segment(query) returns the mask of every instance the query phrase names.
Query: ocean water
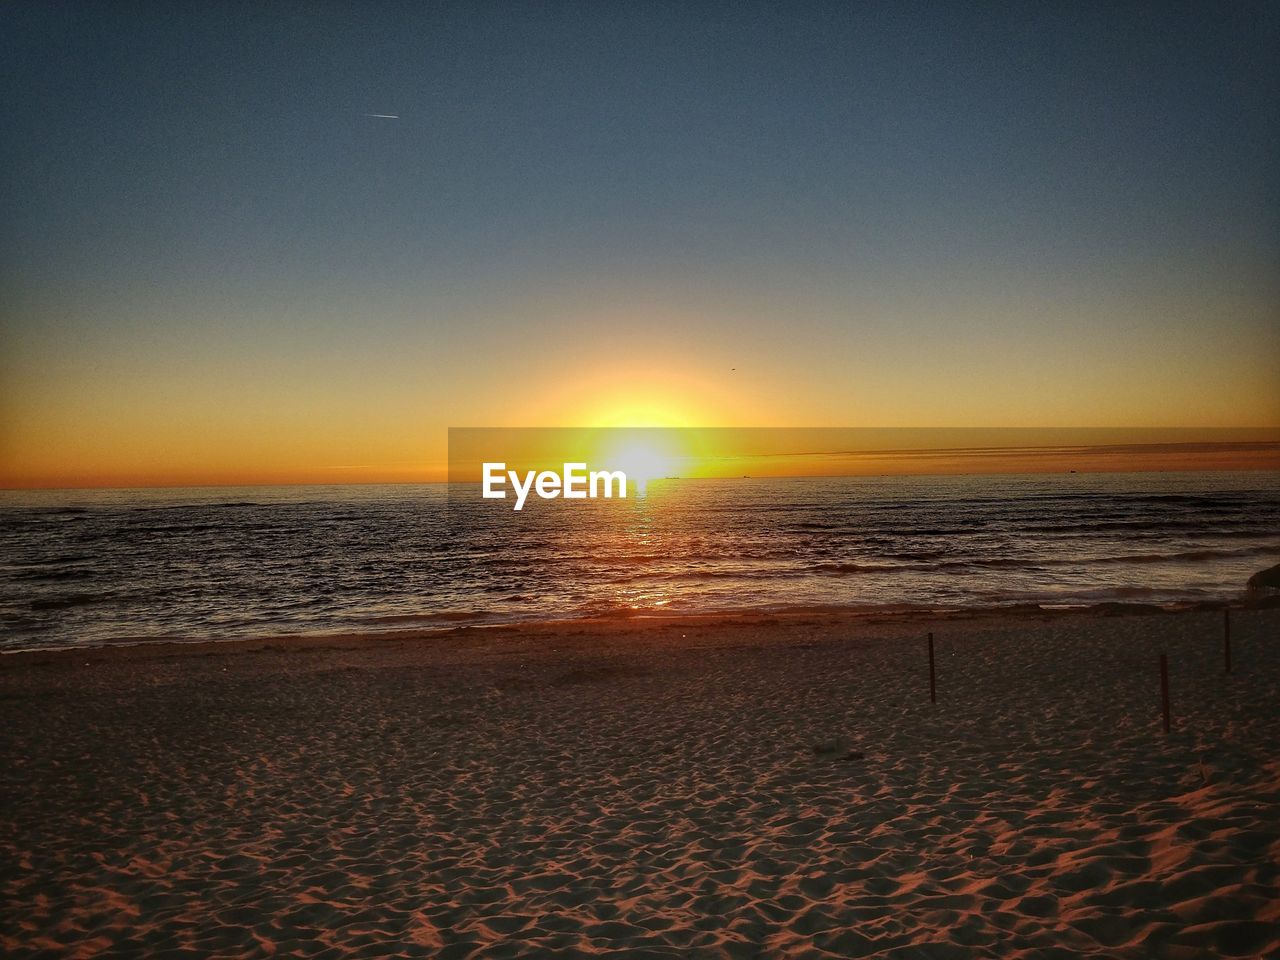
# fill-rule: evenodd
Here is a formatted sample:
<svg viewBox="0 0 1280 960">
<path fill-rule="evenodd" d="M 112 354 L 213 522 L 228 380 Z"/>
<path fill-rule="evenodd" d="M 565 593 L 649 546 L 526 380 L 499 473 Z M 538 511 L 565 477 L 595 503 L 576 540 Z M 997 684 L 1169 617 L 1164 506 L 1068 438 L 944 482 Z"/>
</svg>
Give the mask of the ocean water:
<svg viewBox="0 0 1280 960">
<path fill-rule="evenodd" d="M 1089 605 L 1116 601 L 1176 605 L 1236 599 L 1251 573 L 1280 561 L 1280 473 L 1253 472 L 653 481 L 625 501 L 532 501 L 517 515 L 506 501 L 480 500 L 478 487 L 423 485 L 0 492 L 0 648 L 31 648 L 166 638 L 199 639 L 356 629 L 380 630 L 563 618 L 832 607 L 878 609 Z"/>
</svg>

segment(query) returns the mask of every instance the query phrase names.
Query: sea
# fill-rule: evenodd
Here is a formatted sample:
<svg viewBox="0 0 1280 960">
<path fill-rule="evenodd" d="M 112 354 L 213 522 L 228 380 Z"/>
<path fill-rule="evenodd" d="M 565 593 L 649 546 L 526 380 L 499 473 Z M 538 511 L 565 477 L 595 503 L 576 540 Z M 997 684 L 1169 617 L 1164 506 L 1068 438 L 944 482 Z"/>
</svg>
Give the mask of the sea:
<svg viewBox="0 0 1280 960">
<path fill-rule="evenodd" d="M 1047 609 L 1121 603 L 1174 607 L 1238 600 L 1251 573 L 1280 562 L 1280 472 L 1182 473 L 652 480 L 623 500 L 532 500 L 517 514 L 508 501 L 483 500 L 476 485 L 325 486 L 0 492 L 0 650 L 352 631 L 416 630 L 570 618 L 655 617 L 733 611 L 847 610 L 875 612 L 1040 606 Z"/>
</svg>

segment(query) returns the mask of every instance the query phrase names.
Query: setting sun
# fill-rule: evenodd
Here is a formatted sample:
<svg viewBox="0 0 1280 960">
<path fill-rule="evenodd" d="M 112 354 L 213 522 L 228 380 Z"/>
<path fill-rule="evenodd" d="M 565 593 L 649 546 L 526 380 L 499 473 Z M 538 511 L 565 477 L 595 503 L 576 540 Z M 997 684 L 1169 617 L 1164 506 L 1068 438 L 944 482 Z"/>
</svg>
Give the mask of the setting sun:
<svg viewBox="0 0 1280 960">
<path fill-rule="evenodd" d="M 662 430 L 646 431 L 621 430 L 608 432 L 599 452 L 599 460 L 611 468 L 622 470 L 638 492 L 643 492 L 645 484 L 651 480 L 677 476 L 687 460 L 687 453 L 676 449 L 674 438 L 680 435 L 677 431 Z"/>
</svg>

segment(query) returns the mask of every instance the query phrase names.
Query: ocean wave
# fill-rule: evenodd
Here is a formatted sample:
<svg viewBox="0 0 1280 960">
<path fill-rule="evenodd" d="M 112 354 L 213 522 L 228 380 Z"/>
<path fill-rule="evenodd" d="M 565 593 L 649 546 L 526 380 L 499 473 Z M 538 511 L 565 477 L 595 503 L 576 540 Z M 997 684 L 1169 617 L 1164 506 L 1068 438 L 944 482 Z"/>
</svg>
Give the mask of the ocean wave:
<svg viewBox="0 0 1280 960">
<path fill-rule="evenodd" d="M 1207 549 L 1158 553 L 1060 557 L 1032 557 L 982 556 L 942 559 L 939 554 L 936 561 L 893 563 L 847 561 L 818 563 L 807 568 L 811 573 L 848 575 L 871 573 L 909 573 L 995 569 L 1035 570 L 1052 567 L 1085 567 L 1099 565 L 1143 565 L 1165 563 L 1194 563 L 1222 559 L 1280 555 L 1280 546 L 1269 546 L 1229 549 Z M 911 556 L 897 553 L 897 557 Z"/>
<path fill-rule="evenodd" d="M 820 563 L 809 568 L 813 572 L 819 573 L 844 575 L 853 574 L 887 572 L 900 572 L 922 568 L 914 565 L 871 564 L 846 562 L 829 562 L 827 563 Z"/>
<path fill-rule="evenodd" d="M 575 612 L 575 616 L 586 619 L 616 619 L 620 620 L 629 619 L 644 615 L 646 611 L 642 608 L 634 604 L 615 602 L 595 602 L 579 606 Z"/>
<path fill-rule="evenodd" d="M 1064 560 L 1060 563 L 1103 564 L 1126 564 L 1187 563 L 1201 562 L 1218 559 L 1280 555 L 1280 546 L 1269 546 L 1250 548 L 1224 549 L 1217 550 L 1207 549 L 1161 553 L 1129 554 L 1084 558 L 1078 561 Z"/>
<path fill-rule="evenodd" d="M 25 562 L 20 566 L 29 567 L 42 567 L 85 562 L 97 559 L 95 555 L 84 553 L 72 553 L 32 559 Z"/>
<path fill-rule="evenodd" d="M 95 571 L 89 568 L 80 567 L 59 570 L 38 568 L 16 571 L 10 574 L 14 580 L 25 581 L 58 582 L 66 581 L 90 579 L 95 575 Z"/>
<path fill-rule="evenodd" d="M 1173 531 L 1201 531 L 1219 535 L 1244 536 L 1275 536 L 1274 531 L 1259 530 L 1256 524 L 1249 520 L 1240 519 L 1232 523 L 1213 521 L 1202 518 L 1179 520 L 1157 517 L 1124 519 L 1085 519 L 1053 523 L 1008 524 L 1009 531 L 1027 534 L 1042 534 L 1059 535 L 1064 533 L 1085 532 L 1090 534 L 1120 532 Z"/>
<path fill-rule="evenodd" d="M 29 609 L 33 611 L 53 611 L 82 606 L 115 602 L 121 599 L 119 594 L 112 592 L 79 592 L 36 598 L 28 602 Z"/>
<path fill-rule="evenodd" d="M 362 618 L 360 622 L 371 624 L 411 623 L 458 623 L 488 620 L 497 616 L 495 612 L 470 610 L 471 611 L 445 611 L 422 613 L 390 614 Z"/>
<path fill-rule="evenodd" d="M 131 532 L 151 534 L 201 533 L 224 528 L 222 523 L 191 523 L 189 524 L 155 524 L 130 527 Z"/>
</svg>

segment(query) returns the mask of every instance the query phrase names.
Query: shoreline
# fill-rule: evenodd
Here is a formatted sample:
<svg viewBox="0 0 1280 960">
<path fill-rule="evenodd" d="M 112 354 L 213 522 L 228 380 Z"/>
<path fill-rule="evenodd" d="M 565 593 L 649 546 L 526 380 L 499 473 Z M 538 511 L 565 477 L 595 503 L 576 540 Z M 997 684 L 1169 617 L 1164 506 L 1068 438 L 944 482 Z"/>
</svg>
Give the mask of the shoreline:
<svg viewBox="0 0 1280 960">
<path fill-rule="evenodd" d="M 461 638 L 473 631 L 534 633 L 561 630 L 596 630 L 611 634 L 629 627 L 641 630 L 688 625 L 728 625 L 749 626 L 810 619 L 848 626 L 896 624 L 964 623 L 974 621 L 1051 621 L 1055 619 L 1177 616 L 1223 610 L 1243 611 L 1280 609 L 1280 597 L 1198 601 L 1166 605 L 1121 601 L 1106 601 L 1093 604 L 1044 605 L 1025 603 L 980 607 L 824 606 L 771 609 L 738 608 L 682 613 L 645 612 L 505 621 L 468 622 L 463 618 L 446 625 L 339 629 L 296 632 L 266 632 L 222 638 L 167 636 L 133 636 L 78 645 L 36 646 L 0 649 L 0 668 L 13 658 L 119 650 L 160 650 L 171 656 L 181 651 L 202 655 L 209 651 L 224 652 L 290 643 L 299 647 L 376 644 Z M 418 614 L 393 618 L 408 623 L 419 619 Z M 421 617 L 434 619 L 447 615 L 429 614 Z"/>
</svg>

